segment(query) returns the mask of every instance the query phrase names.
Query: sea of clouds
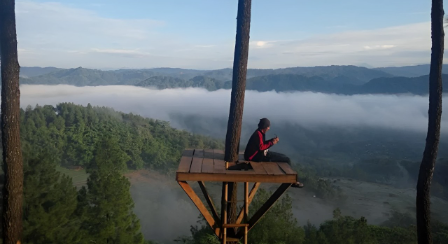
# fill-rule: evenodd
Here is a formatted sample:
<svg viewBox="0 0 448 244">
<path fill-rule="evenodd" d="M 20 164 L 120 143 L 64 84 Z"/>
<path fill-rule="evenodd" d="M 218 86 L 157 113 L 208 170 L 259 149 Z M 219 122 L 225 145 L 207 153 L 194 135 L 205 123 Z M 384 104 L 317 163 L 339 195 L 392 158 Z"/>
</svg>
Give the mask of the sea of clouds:
<svg viewBox="0 0 448 244">
<path fill-rule="evenodd" d="M 366 126 L 423 132 L 427 130 L 428 104 L 428 97 L 412 95 L 355 95 L 351 96 L 308 92 L 291 92 L 287 93 L 247 91 L 245 96 L 244 121 L 256 123 L 260 118 L 267 117 L 276 122 L 288 122 L 311 128 L 320 126 L 355 127 Z M 176 127 L 183 127 L 172 120 L 172 114 L 193 116 L 216 119 L 227 119 L 230 105 L 230 90 L 209 91 L 199 88 L 175 89 L 168 89 L 162 90 L 129 86 L 110 86 L 78 87 L 67 85 L 21 85 L 21 107 L 40 105 L 55 105 L 62 102 L 71 102 L 82 105 L 107 106 L 126 113 L 130 112 L 151 118 L 169 121 Z M 442 131 L 446 131 L 447 121 L 446 114 L 442 112 Z"/>
</svg>

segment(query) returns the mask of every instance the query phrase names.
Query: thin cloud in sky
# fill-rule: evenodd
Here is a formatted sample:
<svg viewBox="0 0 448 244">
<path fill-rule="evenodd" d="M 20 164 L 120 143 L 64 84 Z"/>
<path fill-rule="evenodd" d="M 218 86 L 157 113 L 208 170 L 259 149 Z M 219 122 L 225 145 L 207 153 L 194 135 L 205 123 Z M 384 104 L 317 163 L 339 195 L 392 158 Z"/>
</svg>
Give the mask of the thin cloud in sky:
<svg viewBox="0 0 448 244">
<path fill-rule="evenodd" d="M 19 48 L 19 60 L 22 66 L 55 66 L 65 68 L 75 67 L 102 68 L 124 68 L 178 67 L 185 68 L 210 69 L 232 67 L 234 47 L 234 35 L 220 42 L 205 40 L 194 41 L 185 34 L 164 31 L 167 24 L 164 20 L 140 19 L 122 19 L 101 17 L 95 11 L 71 7 L 62 3 L 44 2 L 18 1 L 16 5 Z M 429 63 L 431 41 L 430 36 L 430 22 L 425 22 L 371 30 L 357 30 L 315 35 L 305 33 L 301 39 L 293 40 L 278 40 L 274 31 L 269 39 L 251 39 L 248 66 L 252 68 L 278 68 L 296 66 L 367 64 L 375 67 L 409 65 Z M 295 26 L 291 24 L 291 29 L 300 29 L 300 25 Z"/>
<path fill-rule="evenodd" d="M 281 41 L 273 42 L 269 48 L 251 50 L 251 54 L 261 57 L 264 56 L 269 56 L 271 62 L 275 62 L 275 65 L 263 63 L 267 60 L 258 60 L 256 65 L 264 68 L 275 67 L 279 67 L 295 62 L 296 66 L 341 65 L 367 63 L 375 67 L 390 66 L 411 65 L 429 63 L 431 43 L 430 32 L 430 22 L 365 31 L 349 31 L 332 34 L 324 34 L 307 38 L 302 40 L 292 41 Z"/>
<path fill-rule="evenodd" d="M 427 120 L 428 98 L 422 96 L 400 95 L 361 95 L 347 96 L 307 92 L 299 92 L 283 93 L 247 91 L 245 97 L 244 120 L 248 122 L 254 122 L 263 117 L 268 117 L 275 121 L 296 124 L 310 128 L 315 128 L 321 126 L 334 126 L 343 128 L 370 127 L 423 132 L 427 131 Z M 77 87 L 66 85 L 49 86 L 43 85 L 21 85 L 21 106 L 50 104 L 55 105 L 62 102 L 72 102 L 76 104 L 102 106 L 111 107 L 119 111 L 135 113 L 147 117 L 169 121 L 173 114 L 188 116 L 199 116 L 214 119 L 227 119 L 230 100 L 230 90 L 209 91 L 197 88 L 160 90 L 128 86 Z M 443 113 L 441 131 L 447 131 L 448 121 Z"/>
</svg>

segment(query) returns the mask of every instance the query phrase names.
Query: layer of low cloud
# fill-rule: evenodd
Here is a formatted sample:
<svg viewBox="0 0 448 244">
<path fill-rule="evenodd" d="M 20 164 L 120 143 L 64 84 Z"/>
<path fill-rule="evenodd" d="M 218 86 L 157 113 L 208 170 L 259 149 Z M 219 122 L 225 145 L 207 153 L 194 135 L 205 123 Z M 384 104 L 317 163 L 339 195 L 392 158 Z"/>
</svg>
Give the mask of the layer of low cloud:
<svg viewBox="0 0 448 244">
<path fill-rule="evenodd" d="M 392 95 L 364 95 L 346 96 L 306 92 L 283 93 L 247 91 L 245 97 L 244 122 L 256 123 L 259 118 L 267 117 L 276 122 L 286 122 L 312 128 L 321 126 L 352 127 L 364 127 L 364 126 L 423 132 L 427 130 L 428 97 L 405 95 L 398 96 Z M 42 85 L 21 85 L 21 107 L 48 104 L 55 105 L 62 102 L 72 102 L 76 104 L 112 107 L 119 111 L 135 113 L 147 117 L 169 121 L 173 114 L 188 116 L 199 116 L 212 119 L 227 119 L 228 115 L 230 99 L 230 90 L 209 91 L 197 88 L 160 90 L 127 86 L 76 87 L 65 85 L 50 86 Z M 443 113 L 442 131 L 446 131 L 448 125 L 446 115 Z"/>
<path fill-rule="evenodd" d="M 92 68 L 133 68 L 172 67 L 210 69 L 231 67 L 233 62 L 234 37 L 218 43 L 209 43 L 205 40 L 197 43 L 187 36 L 174 33 L 168 33 L 163 29 L 166 24 L 163 20 L 139 19 L 116 19 L 100 17 L 96 12 L 72 7 L 59 3 L 41 3 L 26 1 L 17 1 L 17 21 L 19 48 L 19 58 L 22 66 L 54 66 L 66 68 L 82 66 Z M 368 64 L 372 66 L 397 66 L 429 63 L 431 42 L 430 35 L 430 23 L 426 22 L 372 30 L 345 31 L 331 34 L 309 35 L 300 40 L 277 40 L 274 32 L 269 40 L 250 40 L 249 68 L 275 68 L 297 66 Z"/>
</svg>

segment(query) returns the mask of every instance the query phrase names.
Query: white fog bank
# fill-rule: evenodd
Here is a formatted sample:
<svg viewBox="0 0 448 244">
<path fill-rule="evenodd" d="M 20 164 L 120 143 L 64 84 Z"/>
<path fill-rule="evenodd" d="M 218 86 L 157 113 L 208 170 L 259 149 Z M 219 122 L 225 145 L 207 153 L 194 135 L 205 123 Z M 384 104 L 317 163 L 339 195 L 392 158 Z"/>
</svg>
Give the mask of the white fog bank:
<svg viewBox="0 0 448 244">
<path fill-rule="evenodd" d="M 417 131 L 422 132 L 427 130 L 428 97 L 409 95 L 355 95 L 351 96 L 305 92 L 299 92 L 283 93 L 247 91 L 245 97 L 244 120 L 256 122 L 263 117 L 267 117 L 278 122 L 288 122 L 308 127 L 314 127 L 324 125 L 347 127 L 356 126 L 366 126 Z M 118 111 L 135 113 L 147 117 L 170 121 L 170 114 L 197 115 L 213 118 L 227 118 L 230 105 L 230 90 L 209 91 L 198 88 L 158 90 L 131 86 L 113 86 L 79 87 L 64 85 L 21 85 L 21 107 L 40 105 L 54 105 L 64 102 L 72 102 L 76 104 L 111 107 Z M 442 113 L 442 131 L 446 131 L 447 123 L 446 114 Z"/>
</svg>

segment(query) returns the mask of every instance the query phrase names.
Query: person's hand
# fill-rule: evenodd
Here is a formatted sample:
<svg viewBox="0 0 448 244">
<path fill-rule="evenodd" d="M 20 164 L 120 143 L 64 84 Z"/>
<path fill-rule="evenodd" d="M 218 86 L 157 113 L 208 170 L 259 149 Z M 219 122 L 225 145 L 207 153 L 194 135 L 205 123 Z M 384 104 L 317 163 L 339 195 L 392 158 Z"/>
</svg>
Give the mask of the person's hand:
<svg viewBox="0 0 448 244">
<path fill-rule="evenodd" d="M 274 145 L 278 143 L 279 139 L 280 138 L 276 137 L 272 139 L 272 141 Z"/>
</svg>

